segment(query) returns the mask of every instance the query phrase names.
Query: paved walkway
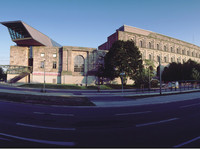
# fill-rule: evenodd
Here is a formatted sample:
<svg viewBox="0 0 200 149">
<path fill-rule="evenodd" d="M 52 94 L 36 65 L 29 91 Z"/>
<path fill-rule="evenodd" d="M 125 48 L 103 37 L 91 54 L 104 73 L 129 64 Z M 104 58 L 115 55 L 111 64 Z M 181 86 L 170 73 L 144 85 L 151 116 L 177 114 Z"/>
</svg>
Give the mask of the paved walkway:
<svg viewBox="0 0 200 149">
<path fill-rule="evenodd" d="M 171 102 L 189 100 L 197 98 L 200 98 L 200 94 L 200 89 L 190 90 L 188 91 L 199 91 L 199 92 L 193 92 L 181 94 L 175 94 L 171 95 L 169 94 L 176 93 L 180 93 L 180 91 L 166 92 L 161 93 L 163 94 L 167 94 L 169 95 L 161 96 L 148 97 L 144 98 L 136 99 L 126 98 L 129 97 L 134 97 L 144 95 L 159 95 L 159 93 L 147 93 L 137 94 L 129 92 L 125 92 L 123 95 L 119 90 L 119 92 L 107 93 L 106 92 L 100 93 L 95 92 L 93 93 L 84 93 L 84 92 L 79 95 L 76 95 L 72 93 L 67 93 L 59 92 L 53 93 L 55 92 L 49 92 L 48 93 L 48 88 L 46 93 L 38 92 L 30 90 L 26 91 L 17 90 L 11 89 L 13 90 L 7 89 L 0 89 L 0 92 L 5 93 L 24 94 L 36 95 L 43 96 L 53 96 L 72 97 L 87 97 L 98 107 L 103 107 L 130 106 L 134 106 L 152 104 L 168 103 Z M 189 92 L 187 91 L 181 91 L 182 93 L 185 92 Z M 58 91 L 60 90 L 56 89 L 54 90 Z M 53 90 L 54 89 L 49 89 L 49 90 Z"/>
<path fill-rule="evenodd" d="M 200 99 L 200 92 L 192 92 L 194 93 L 178 94 L 162 96 L 157 96 L 144 98 L 128 100 L 120 101 L 93 101 L 94 104 L 99 107 L 108 107 L 125 106 L 135 106 L 142 105 L 157 104 L 166 103 L 175 102 L 179 101 L 190 100 L 198 98 Z"/>
</svg>

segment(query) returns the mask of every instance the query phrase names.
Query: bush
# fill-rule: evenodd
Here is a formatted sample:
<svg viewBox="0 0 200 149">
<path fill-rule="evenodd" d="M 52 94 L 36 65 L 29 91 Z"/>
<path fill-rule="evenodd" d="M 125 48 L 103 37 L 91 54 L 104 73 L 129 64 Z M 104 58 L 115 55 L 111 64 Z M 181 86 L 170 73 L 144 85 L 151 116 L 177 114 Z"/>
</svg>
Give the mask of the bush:
<svg viewBox="0 0 200 149">
<path fill-rule="evenodd" d="M 152 80 L 151 83 L 151 87 L 153 88 L 157 88 L 158 86 L 159 81 L 157 80 Z"/>
</svg>

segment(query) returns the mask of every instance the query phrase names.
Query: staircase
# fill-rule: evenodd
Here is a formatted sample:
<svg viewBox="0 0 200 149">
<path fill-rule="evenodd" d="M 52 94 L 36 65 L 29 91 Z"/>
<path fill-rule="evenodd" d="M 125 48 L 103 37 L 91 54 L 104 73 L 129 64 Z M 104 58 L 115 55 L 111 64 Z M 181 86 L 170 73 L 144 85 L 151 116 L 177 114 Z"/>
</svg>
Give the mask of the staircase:
<svg viewBox="0 0 200 149">
<path fill-rule="evenodd" d="M 8 81 L 8 83 L 16 83 L 16 82 L 30 74 L 30 72 L 23 72 L 21 73 L 17 76 L 16 76 Z"/>
</svg>

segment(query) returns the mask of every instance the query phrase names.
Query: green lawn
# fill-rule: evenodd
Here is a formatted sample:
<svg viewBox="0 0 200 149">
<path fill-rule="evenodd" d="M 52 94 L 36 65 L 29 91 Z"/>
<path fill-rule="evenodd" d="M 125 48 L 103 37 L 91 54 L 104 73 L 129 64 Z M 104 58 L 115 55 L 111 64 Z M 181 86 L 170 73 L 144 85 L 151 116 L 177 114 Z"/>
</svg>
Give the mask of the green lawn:
<svg viewBox="0 0 200 149">
<path fill-rule="evenodd" d="M 80 89 L 87 90 L 85 89 L 97 90 L 98 88 L 98 86 L 86 86 L 88 87 L 84 86 L 72 85 L 71 83 L 71 85 L 52 84 L 45 84 L 45 88 L 58 89 Z M 100 89 L 103 90 L 116 89 L 120 89 L 123 87 L 119 84 L 120 85 L 113 84 L 110 84 L 106 85 L 100 85 Z M 20 85 L 20 87 L 24 87 L 37 88 L 43 88 L 43 84 L 22 84 L 24 85 Z M 124 86 L 124 89 L 132 89 L 134 88 L 133 85 L 128 85 Z"/>
<path fill-rule="evenodd" d="M 4 93 L 0 93 L 0 100 L 5 101 L 18 102 L 22 103 L 35 104 L 52 105 L 67 106 L 95 106 L 95 104 L 90 101 L 87 97 L 70 97 L 52 96 L 48 96 L 32 95 L 24 94 Z"/>
</svg>

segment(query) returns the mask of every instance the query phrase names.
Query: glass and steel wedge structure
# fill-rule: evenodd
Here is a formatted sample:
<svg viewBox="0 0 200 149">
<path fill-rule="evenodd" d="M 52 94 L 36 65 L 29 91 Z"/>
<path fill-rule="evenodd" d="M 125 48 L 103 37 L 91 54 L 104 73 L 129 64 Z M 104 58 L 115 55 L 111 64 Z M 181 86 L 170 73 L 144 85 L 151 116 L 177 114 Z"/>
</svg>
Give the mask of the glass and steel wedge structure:
<svg viewBox="0 0 200 149">
<path fill-rule="evenodd" d="M 4 22 L 0 22 L 1 24 L 7 27 L 11 37 L 12 41 L 16 43 L 19 46 L 41 46 L 56 47 L 60 47 L 62 46 L 47 36 L 30 26 L 23 22 L 19 20 L 20 21 L 12 21 Z"/>
</svg>

